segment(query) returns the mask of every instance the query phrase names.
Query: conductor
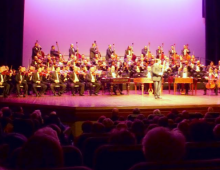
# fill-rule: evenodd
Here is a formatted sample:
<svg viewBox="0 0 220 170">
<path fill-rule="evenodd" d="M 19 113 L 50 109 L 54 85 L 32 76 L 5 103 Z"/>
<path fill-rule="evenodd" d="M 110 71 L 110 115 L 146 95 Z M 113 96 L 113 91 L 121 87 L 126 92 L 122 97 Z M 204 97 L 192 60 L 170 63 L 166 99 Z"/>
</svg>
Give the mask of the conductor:
<svg viewBox="0 0 220 170">
<path fill-rule="evenodd" d="M 160 59 L 156 59 L 154 65 L 152 67 L 152 80 L 154 84 L 154 95 L 155 99 L 161 99 L 160 95 L 161 91 L 161 85 L 162 77 L 163 73 L 161 65 L 161 61 Z"/>
</svg>

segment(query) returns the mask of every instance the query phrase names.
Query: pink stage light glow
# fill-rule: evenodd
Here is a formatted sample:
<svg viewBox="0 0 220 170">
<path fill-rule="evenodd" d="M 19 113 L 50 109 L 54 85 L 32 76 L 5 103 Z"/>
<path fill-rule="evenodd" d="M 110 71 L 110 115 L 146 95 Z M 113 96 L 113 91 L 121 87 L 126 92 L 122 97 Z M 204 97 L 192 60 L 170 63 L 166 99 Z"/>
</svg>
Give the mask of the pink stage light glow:
<svg viewBox="0 0 220 170">
<path fill-rule="evenodd" d="M 116 53 L 120 56 L 123 56 L 126 47 L 134 42 L 134 51 L 136 55 L 140 55 L 141 49 L 150 42 L 151 44 L 150 49 L 154 55 L 158 45 L 164 44 L 164 50 L 166 55 L 171 45 L 175 43 L 177 52 L 180 53 L 183 45 L 188 43 L 189 47 L 196 57 L 201 57 L 204 62 L 205 56 L 205 26 L 202 17 L 202 0 L 113 0 L 29 0 L 25 0 L 24 30 L 23 49 L 23 65 L 27 66 L 31 58 L 31 50 L 36 40 L 38 40 L 45 53 L 49 53 L 51 45 L 55 45 L 58 40 L 60 51 L 67 56 L 70 43 L 78 43 L 80 53 L 87 55 L 89 54 L 89 49 L 93 41 L 96 40 L 99 46 L 100 51 L 104 57 L 108 44 L 115 44 Z"/>
</svg>

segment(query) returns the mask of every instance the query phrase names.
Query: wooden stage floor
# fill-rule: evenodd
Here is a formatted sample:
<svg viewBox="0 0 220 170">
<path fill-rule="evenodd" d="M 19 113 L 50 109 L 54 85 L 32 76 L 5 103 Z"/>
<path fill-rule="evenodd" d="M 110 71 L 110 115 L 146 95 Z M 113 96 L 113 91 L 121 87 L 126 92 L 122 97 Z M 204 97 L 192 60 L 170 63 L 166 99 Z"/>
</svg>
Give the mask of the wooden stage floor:
<svg viewBox="0 0 220 170">
<path fill-rule="evenodd" d="M 5 106 L 20 105 L 31 113 L 35 109 L 39 109 L 49 111 L 56 110 L 60 116 L 67 121 L 72 120 L 77 120 L 95 119 L 102 114 L 109 116 L 111 115 L 111 110 L 115 107 L 119 108 L 120 112 L 126 116 L 131 113 L 132 109 L 137 107 L 141 110 L 143 114 L 150 114 L 155 109 L 161 109 L 163 113 L 168 113 L 171 109 L 176 108 L 181 111 L 185 109 L 191 112 L 200 112 L 205 113 L 208 107 L 214 107 L 216 111 L 220 111 L 220 96 L 216 96 L 212 92 L 208 91 L 205 97 L 202 90 L 198 90 L 196 95 L 180 95 L 178 92 L 177 95 L 173 95 L 173 90 L 170 95 L 166 89 L 162 95 L 162 99 L 154 99 L 154 95 L 150 96 L 146 94 L 142 96 L 140 90 L 136 95 L 134 91 L 130 91 L 130 95 L 127 95 L 125 90 L 123 95 L 116 95 L 110 96 L 108 92 L 103 96 L 100 91 L 99 96 L 89 96 L 86 92 L 85 96 L 71 96 L 70 93 L 63 94 L 60 98 L 60 96 L 46 95 L 42 97 L 35 97 L 35 95 L 24 98 L 23 97 L 17 98 L 15 96 L 11 96 L 6 99 L 0 96 L 0 107 Z"/>
<path fill-rule="evenodd" d="M 0 97 L 0 103 L 3 104 L 14 103 L 28 105 L 34 105 L 55 107 L 64 106 L 62 107 L 83 108 L 89 108 L 94 107 L 98 108 L 107 107 L 120 107 L 133 108 L 137 107 L 142 108 L 163 108 L 170 107 L 168 108 L 174 107 L 176 108 L 185 106 L 188 107 L 212 106 L 218 106 L 220 103 L 220 96 L 216 96 L 208 91 L 206 96 L 203 95 L 203 91 L 199 90 L 196 95 L 191 95 L 191 93 L 188 95 L 181 95 L 178 93 L 174 96 L 172 90 L 170 95 L 166 89 L 162 95 L 161 94 L 162 99 L 154 99 L 154 95 L 150 96 L 146 94 L 142 96 L 139 90 L 137 95 L 134 91 L 130 91 L 130 95 L 127 95 L 124 90 L 124 95 L 114 95 L 110 96 L 108 92 L 104 95 L 99 94 L 99 96 L 93 96 L 95 95 L 90 96 L 86 93 L 85 96 L 78 96 L 76 93 L 76 96 L 71 96 L 70 93 L 66 93 L 61 96 L 45 95 L 42 97 L 35 97 L 35 95 L 27 96 L 26 98 L 20 97 L 18 98 L 13 95 L 6 98 Z"/>
</svg>

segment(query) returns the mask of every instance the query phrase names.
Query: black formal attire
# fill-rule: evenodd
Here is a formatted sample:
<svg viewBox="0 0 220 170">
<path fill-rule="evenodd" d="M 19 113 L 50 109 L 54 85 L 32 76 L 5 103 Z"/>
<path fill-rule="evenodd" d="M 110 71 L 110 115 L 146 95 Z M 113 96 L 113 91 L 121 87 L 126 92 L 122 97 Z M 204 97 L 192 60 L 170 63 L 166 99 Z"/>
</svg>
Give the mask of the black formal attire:
<svg viewBox="0 0 220 170">
<path fill-rule="evenodd" d="M 10 85 L 9 94 L 10 95 L 14 89 L 15 87 L 15 75 L 7 75 L 6 78 L 6 82 Z"/>
<path fill-rule="evenodd" d="M 16 85 L 17 95 L 20 95 L 20 89 L 21 87 L 19 86 L 23 86 L 24 90 L 24 96 L 27 95 L 28 89 L 27 79 L 27 75 L 23 75 L 23 73 L 19 72 L 16 74 L 16 78 L 15 76 Z M 21 83 L 18 82 L 21 81 Z"/>
<path fill-rule="evenodd" d="M 134 66 L 133 71 L 133 77 L 144 77 L 144 70 L 145 72 L 144 67 L 138 66 Z M 139 70 L 139 71 L 138 72 L 138 70 Z"/>
<path fill-rule="evenodd" d="M 123 84 L 113 84 L 113 91 L 116 95 L 116 91 L 118 88 L 118 90 L 122 95 L 123 88 Z M 118 72 L 115 71 L 115 77 L 113 77 L 113 72 L 109 71 L 107 73 L 107 77 L 110 78 L 117 78 L 118 76 Z M 107 85 L 110 87 L 110 84 Z"/>
<path fill-rule="evenodd" d="M 47 84 L 46 86 L 43 82 L 42 84 L 43 77 L 37 72 L 35 72 L 34 74 L 33 72 L 32 79 L 32 83 L 33 81 L 32 87 L 36 95 L 38 96 L 37 87 L 37 86 L 41 86 L 40 89 L 39 95 L 40 93 L 40 95 L 44 94 L 47 88 Z M 37 83 L 37 81 L 40 81 L 40 83 Z"/>
<path fill-rule="evenodd" d="M 37 55 L 40 50 L 40 48 L 36 46 L 35 45 L 32 49 L 32 59 L 34 59 L 34 56 L 38 56 Z"/>
<path fill-rule="evenodd" d="M 157 49 L 156 52 L 156 57 L 160 59 L 162 54 L 162 50 L 161 49 Z"/>
<path fill-rule="evenodd" d="M 184 87 L 186 90 L 186 94 L 188 94 L 189 89 L 189 85 L 187 82 L 185 85 L 184 83 Z M 184 75 L 184 73 L 185 72 L 179 72 L 179 75 L 182 79 Z M 184 78 L 187 78 L 191 76 L 189 72 L 186 72 L 185 75 L 186 73 L 186 77 Z M 182 84 L 178 84 L 179 86 L 179 90 L 181 88 Z"/>
<path fill-rule="evenodd" d="M 4 85 L 3 92 L 3 96 L 6 97 L 9 95 L 10 84 L 6 82 L 8 81 L 7 80 L 6 77 L 7 79 L 6 75 L 2 75 L 0 72 L 0 81 L 2 84 L 3 87 Z"/>
<path fill-rule="evenodd" d="M 90 90 L 90 96 L 92 93 L 93 86 L 94 84 L 95 88 L 94 94 L 98 94 L 99 91 L 101 87 L 101 83 L 97 80 L 97 77 L 90 72 L 88 72 L 88 74 L 86 76 L 87 85 Z M 93 80 L 95 81 L 92 81 Z"/>
<path fill-rule="evenodd" d="M 175 54 L 174 50 L 170 49 L 172 50 L 169 50 L 169 56 L 171 57 Z"/>
<path fill-rule="evenodd" d="M 75 85 L 79 85 L 80 91 L 80 95 L 83 95 L 84 94 L 85 84 L 82 80 L 82 76 L 81 75 L 77 75 L 74 71 L 70 74 L 69 79 L 69 85 L 71 89 L 73 96 L 75 92 L 73 91 L 75 91 L 74 88 Z"/>
<path fill-rule="evenodd" d="M 59 74 L 55 71 L 51 73 L 50 78 L 51 82 L 50 87 L 54 95 L 55 95 L 55 89 L 54 89 L 56 85 L 59 85 L 60 87 L 59 92 L 58 92 L 60 96 L 63 92 L 64 94 L 65 88 L 66 90 L 66 85 L 63 83 L 61 75 Z M 55 79 L 56 80 L 60 81 L 57 83 L 55 83 Z"/>
<path fill-rule="evenodd" d="M 106 51 L 106 61 L 108 61 L 111 57 L 111 55 L 115 52 L 110 48 L 109 47 Z"/>
<path fill-rule="evenodd" d="M 145 58 L 147 56 L 148 50 L 148 49 L 143 48 L 141 52 L 144 56 Z"/>
<path fill-rule="evenodd" d="M 53 57 L 59 57 L 59 55 L 60 53 L 54 49 L 51 49 L 50 52 L 50 56 Z"/>
<path fill-rule="evenodd" d="M 69 59 L 71 55 L 74 55 L 75 56 L 77 52 L 77 49 L 73 47 L 70 47 L 69 50 Z"/>
<path fill-rule="evenodd" d="M 98 54 L 98 53 L 96 49 L 97 48 L 91 47 L 90 50 L 90 60 L 93 61 L 93 59 L 94 59 L 96 54 Z"/>
</svg>

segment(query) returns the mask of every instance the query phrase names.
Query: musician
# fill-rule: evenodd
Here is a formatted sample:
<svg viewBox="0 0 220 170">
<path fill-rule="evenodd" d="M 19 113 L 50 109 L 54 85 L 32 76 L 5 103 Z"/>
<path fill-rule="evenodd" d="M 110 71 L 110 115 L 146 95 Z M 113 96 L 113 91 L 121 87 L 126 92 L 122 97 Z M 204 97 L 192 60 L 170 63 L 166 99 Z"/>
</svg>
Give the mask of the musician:
<svg viewBox="0 0 220 170">
<path fill-rule="evenodd" d="M 133 74 L 134 72 L 133 77 L 142 77 L 144 74 L 144 66 L 140 66 L 140 61 L 137 61 L 136 65 L 134 67 L 133 72 Z"/>
<path fill-rule="evenodd" d="M 10 95 L 14 89 L 15 87 L 15 80 L 16 70 L 11 70 L 13 69 L 9 70 L 9 74 L 6 75 L 6 82 L 10 85 L 9 94 L 7 95 Z"/>
<path fill-rule="evenodd" d="M 37 72 L 34 72 L 32 76 L 32 82 L 33 82 L 32 86 L 34 93 L 35 91 L 36 97 L 41 97 L 42 95 L 43 94 L 44 94 L 47 88 L 47 87 L 42 81 L 43 79 L 41 74 L 40 76 L 41 71 L 41 67 L 40 66 L 37 70 Z M 39 93 L 38 94 L 37 87 L 37 86 L 41 86 L 40 87 Z"/>
<path fill-rule="evenodd" d="M 114 50 L 112 50 L 111 45 L 109 45 L 107 50 L 106 51 L 106 59 L 107 61 L 112 57 L 110 56 L 114 54 Z"/>
<path fill-rule="evenodd" d="M 185 59 L 186 57 L 186 56 L 190 54 L 190 50 L 188 49 L 188 45 L 184 45 L 183 47 L 182 54 Z"/>
<path fill-rule="evenodd" d="M 214 67 L 214 62 L 212 60 L 208 66 L 207 65 L 206 71 L 209 71 L 210 69 L 210 68 L 214 70 L 215 66 Z"/>
<path fill-rule="evenodd" d="M 92 95 L 92 90 L 93 86 L 95 86 L 94 89 L 95 87 L 94 95 L 95 95 L 97 96 L 101 87 L 101 86 L 100 82 L 98 82 L 95 72 L 95 67 L 91 67 L 89 72 L 88 72 L 86 76 L 87 86 L 89 87 L 90 91 L 90 95 Z"/>
<path fill-rule="evenodd" d="M 7 83 L 7 79 L 6 75 L 1 74 L 4 72 L 4 68 L 2 65 L 0 68 L 0 86 L 1 86 L 5 87 L 3 89 L 3 97 L 6 98 L 7 98 L 9 94 L 10 85 L 11 84 Z"/>
<path fill-rule="evenodd" d="M 161 59 L 162 53 L 161 46 L 158 46 L 158 49 L 156 51 L 156 57 L 159 59 Z"/>
<path fill-rule="evenodd" d="M 179 72 L 179 77 L 184 78 L 189 78 L 190 77 L 190 73 L 188 71 L 186 66 L 185 68 L 184 66 L 183 71 Z M 184 86 L 185 86 L 186 92 L 185 94 L 188 95 L 189 85 L 187 82 Z M 180 88 L 182 86 L 180 83 Z"/>
<path fill-rule="evenodd" d="M 152 79 L 154 83 L 154 95 L 155 99 L 161 99 L 160 95 L 161 91 L 161 83 L 163 74 L 161 66 L 161 61 L 160 59 L 156 59 L 155 62 L 152 67 Z"/>
<path fill-rule="evenodd" d="M 66 88 L 66 86 L 62 81 L 62 79 L 60 73 L 60 67 L 56 67 L 56 70 L 55 71 L 51 73 L 50 80 L 51 82 L 50 87 L 54 95 L 55 96 L 56 96 L 55 89 L 54 89 L 57 84 L 58 86 L 59 84 L 60 88 L 58 92 L 58 95 L 61 96 L 64 92 Z"/>
<path fill-rule="evenodd" d="M 25 73 L 25 69 L 26 69 L 25 67 L 21 67 L 20 66 L 19 71 L 16 75 L 15 79 L 16 83 L 17 97 L 21 96 L 20 95 L 20 90 L 22 85 L 24 89 L 24 91 L 23 97 L 26 97 L 28 91 L 27 76 Z"/>
<path fill-rule="evenodd" d="M 78 51 L 76 48 L 75 49 L 73 44 L 70 44 L 69 53 L 69 59 L 71 55 L 74 55 L 75 56 Z"/>
<path fill-rule="evenodd" d="M 208 73 L 205 74 L 202 80 L 203 80 L 203 83 L 204 95 L 206 95 L 207 88 L 206 85 L 208 86 L 212 86 L 213 84 L 214 88 L 215 95 L 218 95 L 218 88 L 217 79 L 218 77 L 213 73 L 213 69 L 211 68 L 210 68 Z"/>
<path fill-rule="evenodd" d="M 91 48 L 90 49 L 90 60 L 93 61 L 93 59 L 94 59 L 96 54 L 98 54 L 98 52 L 96 48 L 96 44 L 94 43 L 93 43 Z"/>
<path fill-rule="evenodd" d="M 50 55 L 51 57 L 55 57 L 58 58 L 60 53 L 60 52 L 55 50 L 55 46 L 53 45 L 51 46 Z"/>
<path fill-rule="evenodd" d="M 143 57 L 147 57 L 148 49 L 146 45 L 142 50 L 141 53 L 143 56 Z"/>
<path fill-rule="evenodd" d="M 115 68 L 115 66 L 111 66 L 111 69 L 108 71 L 107 76 L 109 78 L 117 78 L 119 75 Z M 121 95 L 123 95 L 122 90 L 123 92 L 123 87 L 122 89 L 123 85 L 122 87 L 123 84 L 114 84 L 113 87 L 113 91 L 115 95 L 117 94 L 116 91 L 117 89 Z M 110 84 L 107 85 L 110 87 Z"/>
<path fill-rule="evenodd" d="M 169 56 L 172 57 L 173 57 L 176 52 L 175 53 L 174 46 L 171 46 L 171 49 L 169 51 Z"/>
<path fill-rule="evenodd" d="M 78 71 L 78 67 L 74 67 L 74 71 L 70 74 L 69 79 L 69 85 L 71 89 L 73 97 L 74 95 L 75 97 L 75 93 L 74 86 L 77 85 L 78 85 L 80 89 L 80 93 L 79 94 L 80 96 L 84 96 L 84 92 L 85 84 L 82 79 L 82 75 L 80 75 Z"/>
<path fill-rule="evenodd" d="M 32 49 L 32 59 L 36 56 L 37 56 L 40 51 L 40 50 L 38 42 L 37 41 Z"/>
<path fill-rule="evenodd" d="M 33 83 L 32 78 L 32 74 L 35 69 L 35 67 L 31 66 L 28 71 L 27 73 L 26 71 L 26 77 L 28 88 L 28 95 L 31 95 L 30 91 L 32 91 L 32 85 Z"/>
<path fill-rule="evenodd" d="M 145 58 L 143 54 L 141 54 L 140 59 L 140 65 L 141 67 L 145 66 L 145 62 L 147 62 L 147 60 L 145 60 Z"/>
<path fill-rule="evenodd" d="M 128 66 L 127 62 L 123 62 L 123 63 L 119 70 L 118 74 L 122 77 L 130 77 L 131 67 Z"/>
</svg>

